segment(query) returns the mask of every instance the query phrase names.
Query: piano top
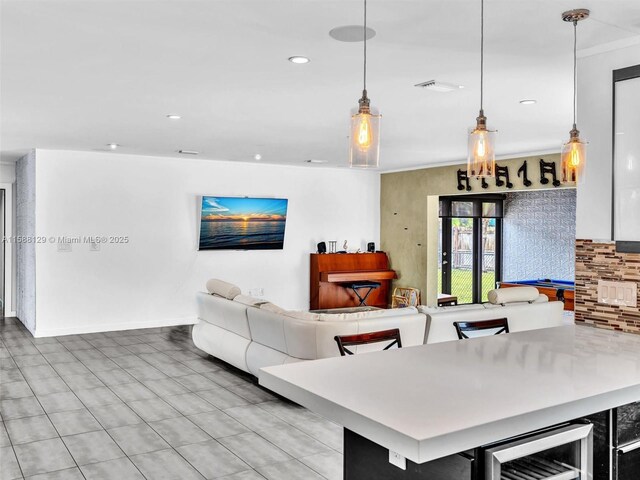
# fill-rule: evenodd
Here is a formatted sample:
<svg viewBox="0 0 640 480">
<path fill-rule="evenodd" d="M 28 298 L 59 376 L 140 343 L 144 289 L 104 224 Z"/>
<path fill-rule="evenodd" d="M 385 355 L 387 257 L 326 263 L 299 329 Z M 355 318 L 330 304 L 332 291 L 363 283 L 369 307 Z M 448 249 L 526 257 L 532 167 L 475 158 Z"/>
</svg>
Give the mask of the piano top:
<svg viewBox="0 0 640 480">
<path fill-rule="evenodd" d="M 369 270 L 347 271 L 320 272 L 320 282 L 340 283 L 356 281 L 379 280 L 389 280 L 397 278 L 397 273 L 393 270 L 386 269 L 384 270 Z"/>
</svg>

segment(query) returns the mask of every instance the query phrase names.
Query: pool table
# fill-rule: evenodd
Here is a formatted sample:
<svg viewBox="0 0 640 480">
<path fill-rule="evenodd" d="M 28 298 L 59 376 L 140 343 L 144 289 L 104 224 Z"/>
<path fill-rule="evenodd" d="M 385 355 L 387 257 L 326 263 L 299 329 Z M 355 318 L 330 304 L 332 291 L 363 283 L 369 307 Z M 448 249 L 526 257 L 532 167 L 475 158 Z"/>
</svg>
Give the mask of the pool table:
<svg viewBox="0 0 640 480">
<path fill-rule="evenodd" d="M 571 281 L 548 279 L 539 279 L 537 280 L 530 280 L 508 281 L 499 282 L 499 288 L 503 288 L 523 286 L 532 286 L 537 288 L 540 293 L 548 296 L 550 301 L 554 301 L 558 300 L 564 302 L 564 310 L 574 311 L 574 294 L 575 282 Z"/>
</svg>

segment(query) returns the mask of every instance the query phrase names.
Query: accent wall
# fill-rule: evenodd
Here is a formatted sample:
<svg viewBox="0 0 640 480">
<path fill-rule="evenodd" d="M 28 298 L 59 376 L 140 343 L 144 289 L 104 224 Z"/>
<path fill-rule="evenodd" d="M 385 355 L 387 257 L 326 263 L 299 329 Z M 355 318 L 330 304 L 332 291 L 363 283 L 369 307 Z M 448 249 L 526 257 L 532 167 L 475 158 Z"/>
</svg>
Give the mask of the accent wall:
<svg viewBox="0 0 640 480">
<path fill-rule="evenodd" d="M 547 278 L 574 281 L 575 275 L 576 189 L 562 189 L 530 192 L 507 193 L 504 205 L 503 234 L 503 281 Z"/>
</svg>

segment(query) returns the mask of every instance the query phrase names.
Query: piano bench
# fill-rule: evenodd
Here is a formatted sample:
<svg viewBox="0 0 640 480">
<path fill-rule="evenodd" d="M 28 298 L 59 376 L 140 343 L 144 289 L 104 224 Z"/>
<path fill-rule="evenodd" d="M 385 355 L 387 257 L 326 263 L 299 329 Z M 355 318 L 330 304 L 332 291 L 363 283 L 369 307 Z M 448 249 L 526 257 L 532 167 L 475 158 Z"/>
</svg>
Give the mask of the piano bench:
<svg viewBox="0 0 640 480">
<path fill-rule="evenodd" d="M 366 301 L 371 292 L 381 286 L 381 282 L 369 281 L 361 281 L 357 282 L 351 282 L 344 284 L 345 288 L 349 288 L 354 291 L 360 302 L 358 306 L 366 306 Z M 362 296 L 359 291 L 362 289 L 367 289 L 366 293 Z"/>
</svg>

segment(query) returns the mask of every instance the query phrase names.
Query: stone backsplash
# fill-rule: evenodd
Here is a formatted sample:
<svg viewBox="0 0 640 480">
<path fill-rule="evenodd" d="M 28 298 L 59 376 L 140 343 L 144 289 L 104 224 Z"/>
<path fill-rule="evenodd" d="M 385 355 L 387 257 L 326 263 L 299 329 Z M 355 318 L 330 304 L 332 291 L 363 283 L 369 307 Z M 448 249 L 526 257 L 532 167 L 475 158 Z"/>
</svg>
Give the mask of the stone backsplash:
<svg viewBox="0 0 640 480">
<path fill-rule="evenodd" d="M 597 292 L 598 280 L 605 280 L 635 282 L 640 282 L 640 254 L 617 253 L 614 242 L 603 243 L 577 239 L 576 244 L 576 269 L 575 318 L 576 322 L 583 322 L 598 327 L 636 333 L 640 333 L 640 308 L 621 307 L 602 304 L 597 302 Z"/>
</svg>

